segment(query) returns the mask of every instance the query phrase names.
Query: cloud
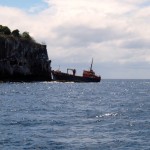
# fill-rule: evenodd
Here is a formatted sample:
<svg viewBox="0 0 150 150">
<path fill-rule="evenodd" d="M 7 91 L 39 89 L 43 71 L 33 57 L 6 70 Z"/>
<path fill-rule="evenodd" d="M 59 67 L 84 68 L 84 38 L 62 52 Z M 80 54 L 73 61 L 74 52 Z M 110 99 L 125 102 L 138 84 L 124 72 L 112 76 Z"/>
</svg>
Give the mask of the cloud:
<svg viewBox="0 0 150 150">
<path fill-rule="evenodd" d="M 12 30 L 18 28 L 22 32 L 27 31 L 39 42 L 46 42 L 48 50 L 50 59 L 54 59 L 56 63 L 60 62 L 69 63 L 77 63 L 81 65 L 86 62 L 90 60 L 93 56 L 95 63 L 99 64 L 108 64 L 114 68 L 121 65 L 123 66 L 127 65 L 128 67 L 133 64 L 138 64 L 140 63 L 148 66 L 150 62 L 150 51 L 149 53 L 150 46 L 149 42 L 150 36 L 150 32 L 149 28 L 150 24 L 150 9 L 149 0 L 145 0 L 141 1 L 137 0 L 91 0 L 62 0 L 43 0 L 43 5 L 34 5 L 27 11 L 17 8 L 0 6 L 0 20 L 1 24 L 9 26 Z M 45 3 L 48 5 L 45 8 Z M 105 68 L 105 65 L 102 66 Z"/>
<path fill-rule="evenodd" d="M 150 44 L 149 39 L 135 38 L 137 39 L 126 40 L 125 43 L 124 41 L 122 46 L 125 48 L 130 49 L 142 49 L 140 50 L 146 49 L 150 49 Z"/>
<path fill-rule="evenodd" d="M 56 37 L 59 41 L 63 41 L 64 42 L 60 44 L 65 46 L 67 46 L 66 45 L 70 47 L 86 47 L 92 44 L 96 43 L 100 43 L 110 41 L 112 41 L 123 38 L 124 36 L 128 36 L 127 33 L 121 31 L 116 28 L 109 27 L 103 28 L 93 28 L 86 26 L 67 26 L 69 27 L 63 26 L 65 27 L 59 27 L 54 30 L 56 33 L 57 37 Z"/>
</svg>

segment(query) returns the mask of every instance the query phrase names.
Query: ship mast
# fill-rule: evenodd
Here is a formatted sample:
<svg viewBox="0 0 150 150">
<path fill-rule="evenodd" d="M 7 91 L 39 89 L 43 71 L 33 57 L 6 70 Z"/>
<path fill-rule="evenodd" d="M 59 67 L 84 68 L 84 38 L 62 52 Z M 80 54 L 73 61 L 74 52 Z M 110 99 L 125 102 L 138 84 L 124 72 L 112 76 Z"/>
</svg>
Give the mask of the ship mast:
<svg viewBox="0 0 150 150">
<path fill-rule="evenodd" d="M 90 71 L 92 71 L 93 62 L 93 58 L 92 57 L 91 68 L 90 66 Z"/>
</svg>

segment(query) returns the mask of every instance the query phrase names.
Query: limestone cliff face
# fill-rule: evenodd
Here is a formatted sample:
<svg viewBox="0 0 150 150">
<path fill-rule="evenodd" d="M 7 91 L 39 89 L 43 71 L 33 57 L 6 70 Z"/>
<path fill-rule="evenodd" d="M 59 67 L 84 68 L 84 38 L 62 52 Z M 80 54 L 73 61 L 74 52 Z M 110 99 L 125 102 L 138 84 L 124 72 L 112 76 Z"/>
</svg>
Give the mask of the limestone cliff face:
<svg viewBox="0 0 150 150">
<path fill-rule="evenodd" d="M 21 38 L 17 38 L 10 36 L 0 36 L 0 80 L 26 80 L 36 81 L 37 80 L 43 81 L 44 80 L 51 80 L 51 69 L 50 65 L 51 61 L 49 60 L 47 52 L 46 45 L 42 45 L 34 42 L 33 41 Z"/>
</svg>

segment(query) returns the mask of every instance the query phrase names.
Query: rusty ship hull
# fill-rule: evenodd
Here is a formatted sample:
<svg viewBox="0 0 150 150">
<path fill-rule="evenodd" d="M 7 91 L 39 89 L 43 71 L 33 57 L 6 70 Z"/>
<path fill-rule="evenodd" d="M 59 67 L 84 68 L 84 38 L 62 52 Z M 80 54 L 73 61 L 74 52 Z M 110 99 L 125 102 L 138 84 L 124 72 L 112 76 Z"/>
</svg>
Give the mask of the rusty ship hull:
<svg viewBox="0 0 150 150">
<path fill-rule="evenodd" d="M 78 76 L 66 73 L 56 71 L 52 71 L 53 80 L 55 81 L 64 82 L 100 82 L 101 81 L 101 77 L 99 76 L 92 77 L 88 77 Z"/>
</svg>

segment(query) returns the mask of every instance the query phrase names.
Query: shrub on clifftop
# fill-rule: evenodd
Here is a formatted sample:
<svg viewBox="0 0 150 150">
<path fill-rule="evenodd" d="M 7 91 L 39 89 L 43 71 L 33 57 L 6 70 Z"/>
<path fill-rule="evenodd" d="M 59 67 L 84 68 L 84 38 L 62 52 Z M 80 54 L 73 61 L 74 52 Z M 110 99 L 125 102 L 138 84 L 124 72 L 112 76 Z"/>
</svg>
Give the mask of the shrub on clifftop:
<svg viewBox="0 0 150 150">
<path fill-rule="evenodd" d="M 9 35 L 11 34 L 11 30 L 6 26 L 4 26 L 0 25 L 0 34 Z"/>
<path fill-rule="evenodd" d="M 31 39 L 31 35 L 30 37 L 29 32 L 23 32 L 22 35 L 22 37 L 27 39 Z"/>
<path fill-rule="evenodd" d="M 19 30 L 17 29 L 15 30 L 13 30 L 11 34 L 16 37 L 20 37 Z"/>
<path fill-rule="evenodd" d="M 29 34 L 29 32 L 26 32 L 26 31 L 21 34 L 20 34 L 18 29 L 16 29 L 11 32 L 11 30 L 6 26 L 4 26 L 0 25 L 0 35 L 5 36 L 9 36 L 7 35 L 19 38 L 23 38 L 27 40 L 29 40 L 33 42 L 35 42 L 35 41 Z"/>
</svg>

